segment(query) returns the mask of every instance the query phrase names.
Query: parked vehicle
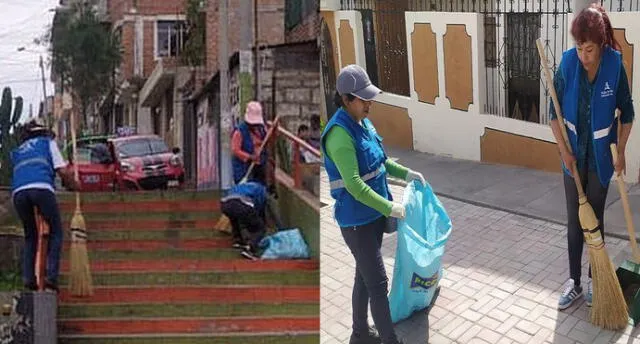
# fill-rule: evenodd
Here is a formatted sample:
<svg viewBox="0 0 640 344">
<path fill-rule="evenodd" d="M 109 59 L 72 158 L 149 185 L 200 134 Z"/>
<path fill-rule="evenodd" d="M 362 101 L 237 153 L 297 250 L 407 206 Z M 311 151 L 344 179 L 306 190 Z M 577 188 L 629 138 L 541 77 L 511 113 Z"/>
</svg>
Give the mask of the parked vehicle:
<svg viewBox="0 0 640 344">
<path fill-rule="evenodd" d="M 179 148 L 169 149 L 165 142 L 158 135 L 136 135 L 109 139 L 113 154 L 118 165 L 117 173 L 120 187 L 125 189 L 144 190 L 172 187 L 181 187 L 184 183 L 184 168 L 179 153 Z"/>
<path fill-rule="evenodd" d="M 163 140 L 158 135 L 133 135 L 124 137 L 96 136 L 79 139 L 77 143 L 78 158 L 77 162 L 69 159 L 70 163 L 67 168 L 72 170 L 74 165 L 78 163 L 79 178 L 83 192 L 123 190 L 146 190 L 182 187 L 184 183 L 184 168 L 179 153 L 179 148 L 174 148 L 171 152 Z M 72 157 L 70 142 L 65 149 L 66 156 Z"/>
</svg>

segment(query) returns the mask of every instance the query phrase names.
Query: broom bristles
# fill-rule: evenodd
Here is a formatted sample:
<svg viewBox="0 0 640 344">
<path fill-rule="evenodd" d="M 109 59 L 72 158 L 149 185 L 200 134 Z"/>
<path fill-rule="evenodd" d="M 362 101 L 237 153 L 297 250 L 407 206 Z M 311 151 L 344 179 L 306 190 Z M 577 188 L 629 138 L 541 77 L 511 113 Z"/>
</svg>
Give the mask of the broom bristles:
<svg viewBox="0 0 640 344">
<path fill-rule="evenodd" d="M 610 260 L 604 244 L 598 220 L 590 204 L 586 200 L 585 196 L 579 198 L 579 217 L 585 240 L 588 249 L 591 268 L 592 280 L 593 285 L 592 306 L 590 318 L 592 324 L 607 330 L 620 330 L 626 328 L 628 321 L 628 308 L 620 285 L 612 263 Z"/>
<path fill-rule="evenodd" d="M 216 224 L 215 228 L 222 232 L 230 233 L 231 232 L 230 225 L 230 221 L 228 217 L 224 215 L 221 215 L 221 216 L 217 223 Z"/>
<path fill-rule="evenodd" d="M 604 247 L 599 249 L 589 248 L 589 256 L 591 265 L 593 288 L 593 298 L 591 314 L 591 322 L 595 325 L 608 330 L 621 330 L 627 327 L 628 323 L 628 308 L 623 293 L 612 264 Z"/>
<path fill-rule="evenodd" d="M 88 296 L 93 295 L 93 288 L 86 242 L 87 237 L 84 218 L 77 209 L 71 221 L 71 231 L 72 241 L 70 249 L 70 275 L 69 288 L 72 295 L 77 296 Z"/>
</svg>

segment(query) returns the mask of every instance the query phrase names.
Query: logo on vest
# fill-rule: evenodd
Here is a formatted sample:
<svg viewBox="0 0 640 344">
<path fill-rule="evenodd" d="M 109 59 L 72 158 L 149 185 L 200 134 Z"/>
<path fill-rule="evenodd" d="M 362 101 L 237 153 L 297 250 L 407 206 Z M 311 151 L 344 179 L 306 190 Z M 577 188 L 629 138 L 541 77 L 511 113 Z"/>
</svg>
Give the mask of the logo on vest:
<svg viewBox="0 0 640 344">
<path fill-rule="evenodd" d="M 438 281 L 438 279 L 439 275 L 437 271 L 433 276 L 425 278 L 420 276 L 414 272 L 411 281 L 410 289 L 414 289 L 419 288 L 426 290 L 425 291 L 429 289 L 435 285 Z"/>
<path fill-rule="evenodd" d="M 601 98 L 603 98 L 608 97 L 613 95 L 613 91 L 610 87 L 608 82 L 605 82 L 604 89 L 605 90 L 601 91 Z"/>
<path fill-rule="evenodd" d="M 16 151 L 23 154 L 30 151 L 34 150 L 35 148 L 36 143 L 35 140 L 27 140 L 27 141 L 22 144 L 22 145 L 18 147 Z"/>
</svg>

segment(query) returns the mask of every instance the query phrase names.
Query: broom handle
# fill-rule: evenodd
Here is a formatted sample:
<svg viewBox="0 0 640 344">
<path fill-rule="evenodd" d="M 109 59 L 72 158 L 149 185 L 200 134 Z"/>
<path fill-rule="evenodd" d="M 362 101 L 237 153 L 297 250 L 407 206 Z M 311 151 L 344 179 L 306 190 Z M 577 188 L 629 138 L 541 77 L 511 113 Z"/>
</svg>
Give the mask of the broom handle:
<svg viewBox="0 0 640 344">
<path fill-rule="evenodd" d="M 34 216 L 36 224 L 38 242 L 36 254 L 36 260 L 35 264 L 36 268 L 36 282 L 38 290 L 40 291 L 44 290 L 44 283 L 45 261 L 46 257 L 45 254 L 44 231 L 42 218 L 36 206 L 34 206 Z"/>
<path fill-rule="evenodd" d="M 79 182 L 79 178 L 78 165 L 77 157 L 76 138 L 75 117 L 73 107 L 70 113 L 71 138 L 72 136 L 72 150 L 74 173 L 75 182 Z M 78 191 L 76 190 L 75 194 L 76 204 L 76 212 L 80 212 L 80 196 Z"/>
<path fill-rule="evenodd" d="M 614 173 L 618 186 L 623 206 L 624 214 L 627 226 L 633 258 L 636 264 L 640 264 L 640 254 L 638 250 L 632 216 L 629 204 L 628 197 L 626 190 L 624 181 L 618 173 Z M 614 166 L 617 161 L 618 157 L 617 150 L 617 146 L 614 142 L 610 145 Z"/>
<path fill-rule="evenodd" d="M 549 68 L 547 64 L 546 54 L 544 52 L 544 48 L 542 45 L 540 37 L 536 42 L 547 83 L 552 99 L 564 141 L 570 153 L 572 153 L 572 149 L 568 137 L 564 120 L 553 82 Z M 578 198 L 586 197 L 583 188 L 577 168 L 577 163 L 575 162 L 569 167 L 577 188 Z"/>
<path fill-rule="evenodd" d="M 257 152 L 258 157 L 259 156 L 261 155 L 264 148 L 268 142 L 278 124 L 280 117 L 276 116 L 271 127 L 266 134 L 264 139 L 261 144 Z M 241 180 L 239 184 L 246 182 L 246 181 L 251 173 L 255 165 L 255 162 L 252 162 L 249 168 L 242 179 Z"/>
</svg>

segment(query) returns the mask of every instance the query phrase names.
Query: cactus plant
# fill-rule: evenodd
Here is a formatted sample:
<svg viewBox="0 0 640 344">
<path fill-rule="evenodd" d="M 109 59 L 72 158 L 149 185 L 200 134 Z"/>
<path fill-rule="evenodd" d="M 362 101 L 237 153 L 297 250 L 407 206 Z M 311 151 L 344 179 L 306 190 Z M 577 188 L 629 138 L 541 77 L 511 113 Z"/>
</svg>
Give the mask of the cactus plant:
<svg viewBox="0 0 640 344">
<path fill-rule="evenodd" d="M 8 87 L 4 87 L 2 94 L 2 99 L 0 105 L 0 165 L 0 185 L 5 186 L 9 185 L 12 172 L 10 160 L 10 151 L 17 145 L 18 141 L 17 137 L 18 121 L 22 114 L 23 102 L 22 97 L 17 97 L 15 103 L 15 109 L 12 105 L 13 101 L 11 89 Z M 12 107 L 14 111 L 12 115 Z"/>
</svg>

